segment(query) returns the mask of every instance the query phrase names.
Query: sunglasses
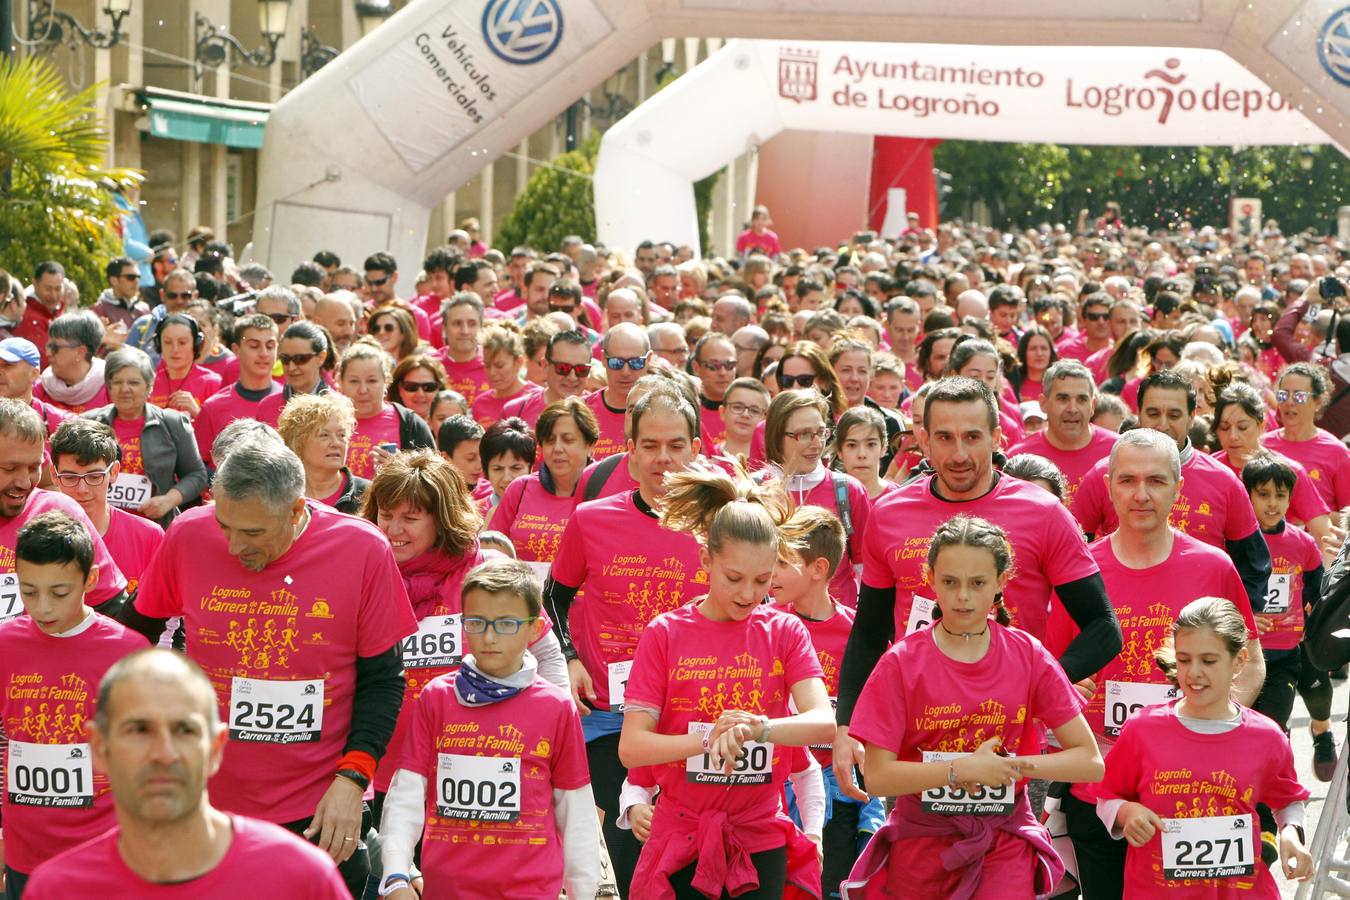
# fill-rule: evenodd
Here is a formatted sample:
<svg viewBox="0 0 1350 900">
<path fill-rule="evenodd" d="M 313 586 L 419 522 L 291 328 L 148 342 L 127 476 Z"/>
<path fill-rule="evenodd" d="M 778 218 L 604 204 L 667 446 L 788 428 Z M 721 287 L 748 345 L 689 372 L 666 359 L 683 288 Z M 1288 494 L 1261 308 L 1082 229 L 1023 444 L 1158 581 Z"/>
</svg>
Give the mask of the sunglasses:
<svg viewBox="0 0 1350 900">
<path fill-rule="evenodd" d="M 417 382 L 404 380 L 400 382 L 400 388 L 405 391 L 414 392 L 421 392 L 431 394 L 439 391 L 439 386 L 434 382 Z"/>
<path fill-rule="evenodd" d="M 1097 322 L 1109 320 L 1110 314 L 1109 312 L 1095 312 L 1091 313 L 1084 313 L 1083 316 L 1086 320 Z"/>
<path fill-rule="evenodd" d="M 385 322 L 370 327 L 369 330 L 371 334 L 389 333 L 398 332 L 399 328 L 397 324 L 393 322 Z"/>
<path fill-rule="evenodd" d="M 303 365 L 307 364 L 320 354 L 313 352 L 306 352 L 308 353 L 290 354 L 282 353 L 278 355 L 278 359 L 284 367 L 292 364 Z"/>
<path fill-rule="evenodd" d="M 699 365 L 711 371 L 733 371 L 737 363 L 733 360 L 707 360 L 705 361 L 697 361 Z"/>
<path fill-rule="evenodd" d="M 617 357 L 606 357 L 606 364 L 609 369 L 615 371 L 621 371 L 625 364 L 632 370 L 639 371 L 645 368 L 647 363 L 646 356 L 642 357 L 625 358 Z"/>
<path fill-rule="evenodd" d="M 553 363 L 554 371 L 560 376 L 566 377 L 570 375 L 574 375 L 579 378 L 588 377 L 591 367 L 590 362 L 579 364 Z"/>
<path fill-rule="evenodd" d="M 101 485 L 110 473 L 111 469 L 114 464 L 110 463 L 108 467 L 103 470 L 97 470 L 84 473 L 57 472 L 55 476 L 58 482 L 65 487 L 74 487 L 82 480 L 91 487 Z"/>
<path fill-rule="evenodd" d="M 1292 397 L 1293 401 L 1298 404 L 1305 404 L 1311 399 L 1311 393 L 1307 391 L 1290 391 L 1281 389 L 1276 391 L 1276 396 L 1277 402 L 1283 403 L 1288 401 Z"/>
<path fill-rule="evenodd" d="M 139 280 L 140 276 L 138 272 L 132 272 L 128 273 L 122 273 L 116 277 L 126 280 L 135 279 Z"/>
<path fill-rule="evenodd" d="M 368 287 L 380 287 L 389 282 L 391 276 L 386 276 L 378 279 L 367 276 L 365 282 Z"/>
<path fill-rule="evenodd" d="M 566 305 L 559 305 L 549 304 L 549 312 L 561 312 L 571 315 L 576 309 L 576 304 Z"/>
<path fill-rule="evenodd" d="M 289 314 L 275 313 L 264 314 L 275 323 L 279 325 L 293 321 L 296 317 Z"/>
<path fill-rule="evenodd" d="M 794 376 L 787 375 L 779 371 L 776 375 L 777 381 L 781 388 L 788 389 L 793 387 L 802 388 L 809 388 L 814 386 L 816 379 L 815 373 L 806 373 Z"/>
<path fill-rule="evenodd" d="M 190 299 L 194 296 L 195 292 L 191 291 L 180 292 L 162 291 L 162 298 L 171 300 L 186 299 Z"/>
</svg>

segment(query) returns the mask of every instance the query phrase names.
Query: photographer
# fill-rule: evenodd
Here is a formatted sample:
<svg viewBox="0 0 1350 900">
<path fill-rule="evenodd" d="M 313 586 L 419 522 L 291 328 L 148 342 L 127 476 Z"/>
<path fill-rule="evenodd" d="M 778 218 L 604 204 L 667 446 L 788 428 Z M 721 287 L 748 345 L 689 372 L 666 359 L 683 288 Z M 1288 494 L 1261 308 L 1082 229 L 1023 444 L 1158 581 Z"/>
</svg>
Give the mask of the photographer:
<svg viewBox="0 0 1350 900">
<path fill-rule="evenodd" d="M 1282 314 L 1274 329 L 1273 344 L 1287 362 L 1315 361 L 1326 367 L 1332 381 L 1330 400 L 1317 417 L 1317 425 L 1340 440 L 1350 433 L 1350 316 L 1345 315 L 1350 306 L 1347 300 L 1345 283 L 1334 276 L 1326 276 L 1312 283 L 1302 297 Z M 1313 322 L 1325 307 L 1333 310 L 1332 320 L 1327 325 L 1325 343 L 1313 348 L 1306 346 L 1295 337 L 1299 322 L 1306 317 Z"/>
</svg>

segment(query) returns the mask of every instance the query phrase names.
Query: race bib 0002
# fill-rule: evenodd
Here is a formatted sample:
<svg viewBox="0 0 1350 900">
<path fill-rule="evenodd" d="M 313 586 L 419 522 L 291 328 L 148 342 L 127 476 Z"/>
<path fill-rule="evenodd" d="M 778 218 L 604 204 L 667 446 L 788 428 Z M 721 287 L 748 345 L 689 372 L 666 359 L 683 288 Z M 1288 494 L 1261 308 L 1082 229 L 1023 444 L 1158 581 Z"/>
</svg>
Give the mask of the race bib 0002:
<svg viewBox="0 0 1350 900">
<path fill-rule="evenodd" d="M 689 757 L 686 766 L 686 781 L 693 783 L 737 786 L 767 784 L 772 782 L 773 744 L 750 741 L 744 744 L 730 774 L 722 767 L 715 766 L 709 752 Z M 702 736 L 712 732 L 712 723 L 697 723 L 689 723 L 688 733 Z"/>
<path fill-rule="evenodd" d="M 436 778 L 436 806 L 438 815 L 449 818 L 496 822 L 511 822 L 519 818 L 521 809 L 520 786 L 521 759 L 516 757 L 471 756 L 456 754 L 439 753 Z"/>
<path fill-rule="evenodd" d="M 1164 877 L 1168 879 L 1207 879 L 1246 876 L 1254 874 L 1254 845 L 1251 815 L 1162 819 L 1162 844 Z"/>
<path fill-rule="evenodd" d="M 280 681 L 235 677 L 232 681 L 229 715 L 229 735 L 233 740 L 286 744 L 316 742 L 320 740 L 323 716 L 324 684 L 322 680 Z"/>
<path fill-rule="evenodd" d="M 402 655 L 405 668 L 414 669 L 459 666 L 463 657 L 462 618 L 460 614 L 429 616 L 419 622 L 417 633 L 402 640 Z"/>
<path fill-rule="evenodd" d="M 1282 614 L 1289 610 L 1291 601 L 1291 584 L 1292 576 L 1288 573 L 1273 573 L 1268 580 L 1264 606 L 1262 613 L 1271 615 Z"/>
<path fill-rule="evenodd" d="M 987 786 L 978 786 L 969 791 L 960 786 L 944 785 L 924 791 L 921 797 L 921 808 L 924 812 L 941 815 L 965 815 L 988 816 L 1012 814 L 1015 803 L 1014 787 L 1009 785 Z M 971 755 L 967 753 L 923 751 L 923 762 L 947 762 Z"/>
<path fill-rule="evenodd" d="M 7 790 L 9 803 L 29 806 L 71 808 L 85 808 L 93 805 L 93 777 L 90 749 L 88 743 L 66 744 L 42 744 L 12 741 L 8 748 Z"/>
<path fill-rule="evenodd" d="M 1165 703 L 1178 696 L 1178 689 L 1172 685 L 1113 681 L 1107 680 L 1104 704 L 1104 732 L 1110 736 L 1119 736 L 1121 729 L 1127 720 L 1142 708 Z"/>
</svg>

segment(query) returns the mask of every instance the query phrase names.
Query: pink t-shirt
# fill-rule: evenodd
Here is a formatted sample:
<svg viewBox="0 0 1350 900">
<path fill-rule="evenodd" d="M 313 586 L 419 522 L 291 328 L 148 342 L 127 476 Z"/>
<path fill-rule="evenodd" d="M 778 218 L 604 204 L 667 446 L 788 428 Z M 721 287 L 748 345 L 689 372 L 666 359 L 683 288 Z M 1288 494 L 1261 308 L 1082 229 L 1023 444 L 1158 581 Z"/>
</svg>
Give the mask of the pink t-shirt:
<svg viewBox="0 0 1350 900">
<path fill-rule="evenodd" d="M 606 497 L 614 494 L 638 489 L 638 484 L 636 480 L 631 474 L 625 452 L 622 459 L 610 473 L 595 499 Z M 584 498 L 586 494 L 586 489 L 598 466 L 598 461 L 590 464 L 584 469 L 575 493 L 577 498 Z"/>
<path fill-rule="evenodd" d="M 848 639 L 856 614 L 856 610 L 835 602 L 833 614 L 822 620 L 809 619 L 796 613 L 791 607 L 781 604 L 775 604 L 774 608 L 789 615 L 796 615 L 806 627 L 822 670 L 826 689 L 832 706 L 836 705 L 841 668 Z M 832 753 L 830 745 L 811 746 L 810 750 L 823 767 L 831 766 Z"/>
<path fill-rule="evenodd" d="M 86 527 L 94 546 L 94 562 L 99 570 L 97 585 L 86 596 L 86 604 L 96 607 L 113 598 L 127 587 L 127 582 L 102 538 L 82 508 L 74 501 L 57 491 L 34 489 L 30 494 L 21 513 L 13 518 L 0 517 L 0 575 L 15 572 L 17 534 L 21 527 L 39 514 L 53 510 L 64 512 Z"/>
<path fill-rule="evenodd" d="M 210 450 L 216 437 L 229 423 L 242 418 L 256 418 L 261 401 L 251 401 L 239 394 L 236 384 L 222 390 L 206 400 L 193 424 L 200 455 L 207 466 L 214 466 Z M 269 383 L 269 395 L 280 393 L 284 387 L 274 381 Z"/>
<path fill-rule="evenodd" d="M 519 559 L 532 562 L 551 562 L 556 558 L 564 529 L 577 504 L 578 495 L 556 496 L 543 488 L 538 473 L 515 479 L 507 488 L 493 513 L 489 528 L 507 534 L 512 541 Z"/>
<path fill-rule="evenodd" d="M 144 417 L 128 420 L 115 416 L 112 423 L 112 427 L 121 449 L 121 471 L 128 474 L 144 475 L 144 465 L 141 447 L 141 438 L 144 428 L 145 421 Z"/>
<path fill-rule="evenodd" d="M 553 790 L 577 790 L 590 782 L 582 728 L 569 694 L 539 677 L 519 695 L 478 707 L 463 707 L 454 692 L 453 675 L 432 680 L 417 699 L 408 741 L 397 765 L 428 779 L 421 863 L 427 900 L 485 900 L 558 897 L 563 885 L 563 846 L 554 815 Z M 499 770 L 512 765 L 515 776 L 498 779 L 497 805 L 477 807 L 486 780 L 476 775 L 482 757 L 502 760 Z M 455 778 L 457 763 L 466 774 Z"/>
<path fill-rule="evenodd" d="M 551 572 L 555 582 L 584 591 L 574 605 L 581 617 L 575 621 L 583 626 L 572 633 L 576 650 L 595 686 L 597 708 L 607 710 L 617 706 L 610 695 L 610 665 L 631 660 L 644 629 L 658 616 L 675 609 L 708 590 L 708 578 L 700 563 L 699 545 L 692 535 L 664 530 L 656 518 L 638 509 L 633 491 L 578 505 L 564 530 Z"/>
<path fill-rule="evenodd" d="M 210 793 L 219 807 L 283 824 L 310 816 L 329 785 L 350 730 L 357 658 L 383 654 L 418 628 L 387 539 L 370 523 L 309 502 L 309 524 L 289 549 L 260 572 L 249 571 L 233 556 L 210 507 L 192 509 L 179 516 L 143 579 L 135 607 L 144 615 L 161 618 L 184 616 L 188 656 L 204 668 L 217 692 L 223 721 L 230 723 L 231 741 L 219 773 L 211 780 Z M 274 710 L 296 710 L 296 718 L 285 731 L 260 713 L 265 702 Z"/>
<path fill-rule="evenodd" d="M 70 413 L 34 397 L 31 403 L 32 408 L 37 412 L 42 419 L 47 431 L 48 439 L 61 424 L 75 417 Z"/>
<path fill-rule="evenodd" d="M 774 231 L 766 229 L 761 233 L 756 233 L 753 229 L 747 228 L 738 235 L 736 242 L 736 251 L 738 256 L 745 256 L 754 251 L 762 252 L 770 256 L 776 256 L 782 252 L 780 240 Z"/>
<path fill-rule="evenodd" d="M 127 580 L 126 592 L 131 595 L 136 592 L 140 578 L 164 539 L 164 531 L 156 522 L 114 507 L 109 507 L 109 528 L 102 538 L 108 551 Z"/>
<path fill-rule="evenodd" d="M 623 409 L 615 410 L 605 401 L 605 390 L 601 389 L 587 395 L 583 398 L 595 415 L 599 426 L 599 437 L 591 451 L 591 460 L 598 461 L 612 455 L 625 452 L 626 448 L 626 438 L 624 428 L 625 413 Z"/>
<path fill-rule="evenodd" d="M 1108 363 L 1115 348 L 1113 344 L 1091 354 L 1083 361 L 1092 373 L 1096 384 L 1100 385 L 1108 379 Z"/>
<path fill-rule="evenodd" d="M 530 427 L 534 428 L 540 415 L 547 406 L 546 391 L 544 387 L 538 387 L 532 390 L 528 390 L 504 403 L 502 414 L 502 418 L 518 417 L 526 421 Z"/>
<path fill-rule="evenodd" d="M 774 718 L 791 715 L 788 705 L 793 685 L 823 675 L 806 629 L 797 616 L 781 613 L 768 604 L 758 605 L 744 621 L 711 622 L 692 602 L 653 621 L 641 636 L 626 690 L 627 709 L 647 709 L 657 713 L 657 733 L 680 736 L 689 733 L 691 723 L 714 723 L 725 709 L 737 709 Z M 698 773 L 701 756 L 651 767 L 663 792 L 679 805 L 691 811 L 718 810 L 737 820 L 776 817 L 790 764 L 788 749 L 769 743 L 754 767 L 772 771 L 750 776 L 747 783 L 728 785 L 720 774 L 711 780 Z M 783 833 L 774 831 L 763 846 L 762 841 L 746 840 L 744 849 L 751 854 L 783 846 Z M 648 846 L 660 846 L 659 835 L 653 834 Z"/>
<path fill-rule="evenodd" d="M 222 378 L 222 387 L 227 387 L 232 385 L 238 380 L 240 365 L 238 358 L 230 350 L 224 350 L 221 356 L 214 359 L 207 359 L 201 365 L 217 374 Z"/>
<path fill-rule="evenodd" d="M 844 473 L 826 472 L 823 480 L 803 495 L 794 490 L 788 491 L 794 506 L 815 505 L 833 513 L 843 521 L 844 515 L 839 503 L 833 479 L 839 477 L 845 480 L 848 499 L 848 513 L 851 523 L 846 523 L 846 529 L 851 525 L 851 531 L 846 543 L 843 557 L 829 586 L 831 596 L 847 607 L 857 607 L 858 581 L 855 566 L 862 558 L 861 544 L 874 505 L 865 487 L 855 478 Z"/>
<path fill-rule="evenodd" d="M 168 408 L 169 398 L 178 391 L 185 389 L 200 405 L 222 389 L 223 381 L 219 374 L 203 366 L 194 364 L 183 379 L 172 379 L 162 361 L 156 370 L 154 386 L 148 398 L 148 402 L 162 408 Z"/>
<path fill-rule="evenodd" d="M 1007 451 L 1009 457 L 1024 453 L 1036 454 L 1054 463 L 1064 476 L 1067 486 L 1065 505 L 1072 510 L 1075 495 L 1085 475 L 1098 461 L 1107 458 L 1119 435 L 1091 424 L 1091 436 L 1088 444 L 1077 450 L 1059 450 L 1047 438 L 1048 429 L 1030 435 Z"/>
<path fill-rule="evenodd" d="M 386 443 L 401 447 L 400 422 L 398 411 L 391 405 L 386 403 L 378 413 L 369 417 L 356 419 L 356 425 L 350 438 L 346 464 L 354 476 L 373 480 L 376 470 L 372 449 Z"/>
<path fill-rule="evenodd" d="M 1171 524 L 1183 532 L 1224 550 L 1226 541 L 1236 541 L 1249 536 L 1259 529 L 1249 496 L 1241 482 L 1228 465 L 1203 452 L 1193 451 L 1181 467 L 1183 483 L 1170 515 Z M 1113 533 L 1119 525 L 1106 482 L 1109 459 L 1101 459 L 1083 478 L 1072 510 L 1085 532 L 1100 537 Z"/>
<path fill-rule="evenodd" d="M 243 893 L 263 887 L 268 895 L 303 900 L 349 900 L 350 894 L 332 861 L 323 851 L 274 824 L 231 814 L 232 840 L 224 857 L 210 872 L 185 882 L 153 883 L 143 880 L 126 865 L 118 849 L 119 831 L 116 827 L 79 846 L 68 849 L 39 869 L 26 885 L 24 896 L 33 900 L 59 900 L 72 897 L 137 898 L 141 900 L 235 900 Z"/>
<path fill-rule="evenodd" d="M 1001 432 L 1000 448 L 1006 452 L 1008 448 L 1022 441 L 1025 437 L 1025 430 L 1020 417 L 1020 410 L 1010 410 L 1000 405 L 998 412 L 999 424 Z"/>
<path fill-rule="evenodd" d="M 863 583 L 878 589 L 896 589 L 895 618 L 897 638 L 905 634 L 915 594 L 934 599 L 923 572 L 931 537 L 940 525 L 957 514 L 983 517 L 1006 530 L 1014 551 L 1014 573 L 1005 590 L 1005 604 L 1017 627 L 1041 639 L 1046 635 L 1053 587 L 1088 577 L 1098 571 L 1079 528 L 1066 509 L 1042 488 L 1017 479 L 1000 476 L 991 492 L 977 499 L 958 502 L 943 500 L 932 492 L 937 475 L 911 482 L 877 501 L 863 537 Z"/>
<path fill-rule="evenodd" d="M 1261 440 L 1262 445 L 1269 449 L 1301 463 L 1329 507 L 1333 509 L 1342 509 L 1350 505 L 1350 449 L 1328 432 L 1319 428 L 1311 441 L 1291 441 L 1285 438 L 1283 429 L 1266 433 Z"/>
<path fill-rule="evenodd" d="M 32 392 L 33 398 L 74 414 L 80 414 L 90 410 L 97 409 L 110 403 L 106 388 L 106 386 L 100 386 L 94 396 L 84 403 L 70 404 L 63 403 L 46 394 L 41 381 L 33 383 Z"/>
<path fill-rule="evenodd" d="M 1258 802 L 1277 810 L 1309 797 L 1309 791 L 1298 782 L 1290 742 L 1275 722 L 1251 709 L 1242 709 L 1239 727 L 1223 734 L 1202 734 L 1185 727 L 1176 716 L 1177 701 L 1142 710 L 1128 721 L 1108 758 L 1104 780 L 1092 788 L 1097 799 L 1118 799 L 1140 803 L 1164 819 L 1243 815 L 1250 821 L 1248 859 L 1255 859 L 1255 875 L 1217 879 L 1165 880 L 1162 870 L 1162 833 L 1156 834 L 1144 847 L 1127 849 L 1124 897 L 1131 898 L 1167 897 L 1182 900 L 1212 900 L 1228 898 L 1279 898 L 1281 894 L 1260 856 Z"/>
<path fill-rule="evenodd" d="M 1314 571 L 1323 565 L 1322 556 L 1315 539 L 1305 531 L 1286 522 L 1279 533 L 1263 532 L 1272 560 L 1272 574 L 1266 591 L 1266 615 L 1273 619 L 1274 628 L 1260 636 L 1263 650 L 1289 650 L 1297 647 L 1303 636 L 1305 613 L 1303 602 L 1304 573 Z"/>
<path fill-rule="evenodd" d="M 1329 513 L 1330 509 L 1306 470 L 1299 462 L 1281 454 L 1272 452 L 1275 456 L 1285 463 L 1294 471 L 1296 478 L 1295 484 L 1290 500 L 1288 518 L 1295 523 L 1302 524 Z M 1220 450 L 1213 454 L 1214 459 L 1226 464 L 1241 481 L 1241 469 L 1236 467 L 1226 451 Z"/>
<path fill-rule="evenodd" d="M 726 429 L 723 406 L 721 402 L 700 398 L 701 402 L 699 411 L 701 428 L 701 435 L 704 444 L 709 450 L 713 447 L 720 445 L 726 438 Z"/>
<path fill-rule="evenodd" d="M 490 391 L 492 386 L 488 380 L 486 366 L 481 354 L 465 362 L 458 362 L 451 359 L 448 352 L 443 351 L 435 355 L 442 364 L 446 372 L 448 389 L 458 392 L 464 396 L 468 404 L 472 405 L 478 397 Z"/>
<path fill-rule="evenodd" d="M 506 398 L 497 398 L 495 392 L 489 389 L 479 394 L 477 398 L 472 402 L 471 412 L 476 421 L 485 428 L 497 420 L 506 418 L 504 410 L 507 403 L 520 397 L 531 390 L 539 390 L 538 386 L 530 382 L 524 382 L 524 387 L 516 393 Z"/>
<path fill-rule="evenodd" d="M 92 773 L 85 724 L 93 720 L 99 683 L 109 667 L 127 654 L 147 646 L 146 638 L 95 612 L 79 633 L 61 638 L 43 633 L 26 614 L 0 624 L 0 715 L 8 742 L 4 807 L 6 866 L 27 874 L 59 850 L 90 839 L 115 823 L 110 785 L 105 775 Z M 29 744 L 65 746 L 56 760 L 35 759 Z M 70 789 L 47 792 L 45 782 L 55 785 L 62 772 Z M 43 786 L 33 779 L 43 775 Z"/>
</svg>

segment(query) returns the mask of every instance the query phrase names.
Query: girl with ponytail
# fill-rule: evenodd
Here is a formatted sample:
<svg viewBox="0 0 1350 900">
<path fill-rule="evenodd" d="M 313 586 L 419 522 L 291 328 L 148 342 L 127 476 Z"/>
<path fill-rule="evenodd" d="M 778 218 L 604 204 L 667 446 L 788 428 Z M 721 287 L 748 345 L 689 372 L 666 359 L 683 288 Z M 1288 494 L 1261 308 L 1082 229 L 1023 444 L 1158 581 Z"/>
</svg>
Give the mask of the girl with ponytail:
<svg viewBox="0 0 1350 900">
<path fill-rule="evenodd" d="M 816 848 L 781 810 L 781 795 L 790 767 L 788 748 L 829 742 L 835 729 L 821 669 L 806 628 L 798 617 L 784 614 L 765 602 L 778 557 L 791 549 L 781 530 L 791 511 L 778 483 L 757 484 L 744 474 L 701 470 L 669 474 L 661 519 L 664 528 L 694 535 L 700 544 L 700 561 L 707 578 L 708 595 L 654 619 L 641 636 L 628 678 L 619 754 L 625 767 L 651 766 L 661 792 L 634 877 L 631 896 L 649 898 L 768 898 L 820 896 L 820 871 Z"/>
</svg>

